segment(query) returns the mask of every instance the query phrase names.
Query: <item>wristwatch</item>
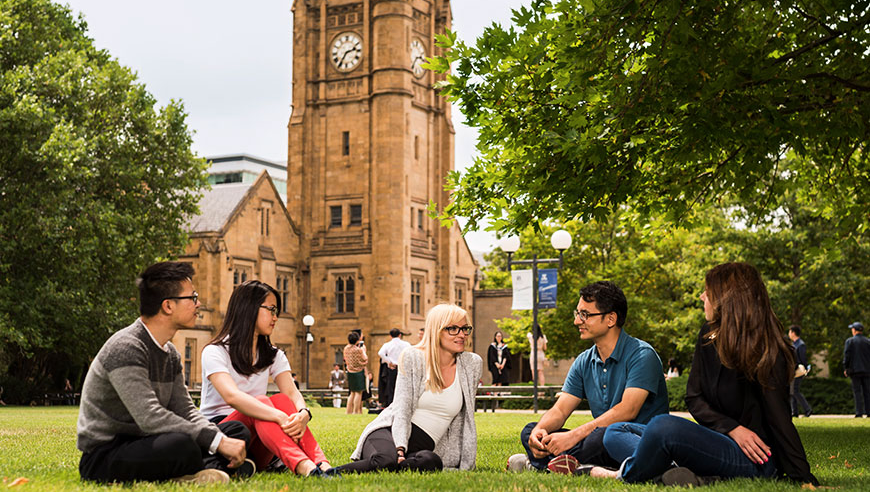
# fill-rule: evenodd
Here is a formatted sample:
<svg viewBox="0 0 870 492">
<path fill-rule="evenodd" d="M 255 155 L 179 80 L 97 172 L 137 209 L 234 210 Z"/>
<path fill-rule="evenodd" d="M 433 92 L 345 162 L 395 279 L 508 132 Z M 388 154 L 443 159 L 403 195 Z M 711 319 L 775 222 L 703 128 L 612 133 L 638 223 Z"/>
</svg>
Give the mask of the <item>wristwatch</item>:
<svg viewBox="0 0 870 492">
<path fill-rule="evenodd" d="M 311 411 L 306 407 L 302 407 L 304 408 L 299 409 L 297 413 L 304 411 L 305 411 L 308 413 L 309 417 L 309 421 L 312 420 L 313 416 Z"/>
</svg>

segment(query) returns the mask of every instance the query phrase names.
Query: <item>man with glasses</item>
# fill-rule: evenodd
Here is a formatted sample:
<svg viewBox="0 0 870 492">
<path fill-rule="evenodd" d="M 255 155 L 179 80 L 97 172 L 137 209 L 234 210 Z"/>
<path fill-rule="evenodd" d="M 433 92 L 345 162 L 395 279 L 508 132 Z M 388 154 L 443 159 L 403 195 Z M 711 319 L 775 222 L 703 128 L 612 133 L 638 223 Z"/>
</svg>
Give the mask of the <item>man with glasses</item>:
<svg viewBox="0 0 870 492">
<path fill-rule="evenodd" d="M 619 460 L 610 456 L 604 448 L 602 441 L 605 429 L 609 424 L 620 422 L 646 423 L 654 416 L 668 413 L 668 395 L 660 358 L 650 345 L 627 334 L 623 329 L 627 313 L 627 302 L 622 290 L 610 281 L 599 281 L 583 288 L 574 314 L 574 322 L 582 339 L 592 341 L 594 345 L 580 354 L 575 360 L 565 380 L 561 394 L 552 408 L 545 413 L 539 422 L 529 423 L 521 433 L 521 441 L 527 453 L 510 456 L 507 469 L 514 471 L 535 470 L 570 474 L 587 472 L 590 467 L 580 465 L 618 466 Z M 593 420 L 571 430 L 562 427 L 583 399 L 588 401 Z"/>
<path fill-rule="evenodd" d="M 229 475 L 221 469 L 245 469 L 245 474 L 253 473 L 250 462 L 245 462 L 245 449 L 251 435 L 241 423 L 231 422 L 217 426 L 207 421 L 194 405 L 184 384 L 180 355 L 169 341 L 179 329 L 194 328 L 198 315 L 199 301 L 191 280 L 195 270 L 187 263 L 162 262 L 148 267 L 137 280 L 140 297 L 140 318 L 108 339 L 90 365 L 83 387 L 77 427 L 77 448 L 83 452 L 79 466 L 81 479 L 102 482 L 158 481 L 170 479 L 200 483 L 227 483 Z"/>
</svg>

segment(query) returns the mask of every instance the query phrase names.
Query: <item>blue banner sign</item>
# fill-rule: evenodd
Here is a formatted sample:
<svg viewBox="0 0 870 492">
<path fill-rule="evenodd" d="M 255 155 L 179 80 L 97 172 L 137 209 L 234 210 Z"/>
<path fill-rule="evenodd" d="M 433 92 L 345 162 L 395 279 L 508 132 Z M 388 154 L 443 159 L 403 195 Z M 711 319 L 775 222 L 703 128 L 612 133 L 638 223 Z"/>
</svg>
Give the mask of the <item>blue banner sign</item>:
<svg viewBox="0 0 870 492">
<path fill-rule="evenodd" d="M 538 308 L 542 309 L 555 308 L 557 296 L 557 269 L 538 269 Z"/>
</svg>

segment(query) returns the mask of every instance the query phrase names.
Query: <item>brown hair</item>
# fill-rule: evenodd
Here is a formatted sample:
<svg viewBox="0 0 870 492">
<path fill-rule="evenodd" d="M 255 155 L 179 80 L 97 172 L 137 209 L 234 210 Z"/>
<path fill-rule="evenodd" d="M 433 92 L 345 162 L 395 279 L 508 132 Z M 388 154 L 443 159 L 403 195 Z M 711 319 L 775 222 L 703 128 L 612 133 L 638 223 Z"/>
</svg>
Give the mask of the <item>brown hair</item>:
<svg viewBox="0 0 870 492">
<path fill-rule="evenodd" d="M 782 324 L 772 310 L 767 290 L 757 269 L 748 263 L 725 263 L 715 267 L 706 274 L 705 283 L 707 297 L 713 308 L 713 318 L 710 322 L 711 331 L 706 335 L 709 342 L 715 344 L 722 365 L 739 372 L 749 379 L 767 387 L 771 387 L 772 373 L 777 358 L 781 353 L 787 362 L 787 367 L 793 367 L 794 361 L 791 348 L 785 341 Z M 789 372 L 789 378 L 793 377 L 793 373 Z"/>
</svg>

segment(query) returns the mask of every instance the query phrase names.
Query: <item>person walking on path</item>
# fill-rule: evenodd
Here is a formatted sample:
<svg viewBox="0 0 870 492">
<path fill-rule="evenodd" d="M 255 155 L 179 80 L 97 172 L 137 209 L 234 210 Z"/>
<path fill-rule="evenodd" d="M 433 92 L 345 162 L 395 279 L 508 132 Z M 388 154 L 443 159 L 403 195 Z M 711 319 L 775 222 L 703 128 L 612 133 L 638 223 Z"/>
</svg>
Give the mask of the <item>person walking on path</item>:
<svg viewBox="0 0 870 492">
<path fill-rule="evenodd" d="M 248 280 L 235 288 L 230 298 L 222 327 L 202 352 L 202 401 L 201 410 L 204 416 L 216 423 L 239 421 L 251 432 L 250 454 L 258 469 L 265 470 L 276 456 L 290 471 L 303 476 L 319 476 L 330 471 L 330 465 L 307 425 L 313 416 L 293 380 L 291 368 L 284 352 L 271 344 L 270 338 L 281 310 L 279 293 L 268 284 L 255 280 Z M 279 392 L 271 397 L 266 395 L 270 378 L 277 384 Z"/>
<path fill-rule="evenodd" d="M 345 374 L 340 365 L 340 364 L 335 363 L 330 375 L 330 381 L 329 386 L 336 393 L 333 393 L 333 408 L 341 408 L 341 390 L 343 390 L 346 380 Z"/>
<path fill-rule="evenodd" d="M 189 264 L 180 262 L 162 262 L 149 266 L 137 280 L 141 317 L 132 324 L 111 336 L 102 347 L 89 367 L 82 390 L 81 403 L 77 424 L 77 448 L 83 452 L 78 468 L 82 479 L 103 482 L 159 481 L 173 479 L 203 483 L 225 483 L 230 480 L 225 470 L 240 468 L 246 459 L 246 441 L 250 439 L 250 432 L 239 422 L 216 425 L 208 421 L 196 408 L 185 386 L 180 354 L 170 341 L 178 330 L 195 328 L 200 302 L 191 280 L 195 271 Z"/>
<path fill-rule="evenodd" d="M 864 334 L 864 325 L 858 321 L 849 325 L 853 336 L 845 341 L 843 362 L 844 366 L 844 374 L 851 379 L 853 394 L 855 401 L 855 417 L 870 416 L 870 341 Z"/>
<path fill-rule="evenodd" d="M 394 401 L 366 426 L 350 459 L 354 461 L 336 468 L 343 472 L 360 473 L 378 471 L 436 471 L 444 469 L 472 470 L 476 465 L 477 441 L 475 418 L 475 401 L 477 385 L 482 372 L 482 360 L 479 355 L 465 350 L 473 329 L 468 323 L 467 312 L 458 306 L 441 303 L 430 310 L 425 320 L 425 331 L 422 341 L 402 353 L 399 362 L 399 373 Z"/>
<path fill-rule="evenodd" d="M 368 358 L 361 340 L 360 334 L 356 331 L 352 331 L 347 335 L 348 343 L 343 350 L 343 354 L 346 366 L 349 392 L 347 407 L 347 414 L 362 414 L 362 393 L 366 388 L 368 383 L 366 373 Z"/>
<path fill-rule="evenodd" d="M 797 368 L 792 385 L 791 409 L 793 417 L 797 417 L 799 413 L 798 404 L 802 408 L 806 417 L 810 417 L 812 410 L 810 405 L 800 390 L 801 384 L 809 368 L 806 345 L 800 337 L 801 333 L 801 326 L 794 325 L 789 328 L 788 336 L 792 340 L 795 352 L 796 364 Z"/>
<path fill-rule="evenodd" d="M 382 346 L 378 353 L 381 361 L 379 370 L 378 387 L 378 399 L 382 408 L 385 408 L 392 403 L 398 374 L 398 363 L 400 354 L 411 345 L 402 339 L 403 334 L 399 328 L 392 328 L 390 332 L 391 339 Z"/>
</svg>

